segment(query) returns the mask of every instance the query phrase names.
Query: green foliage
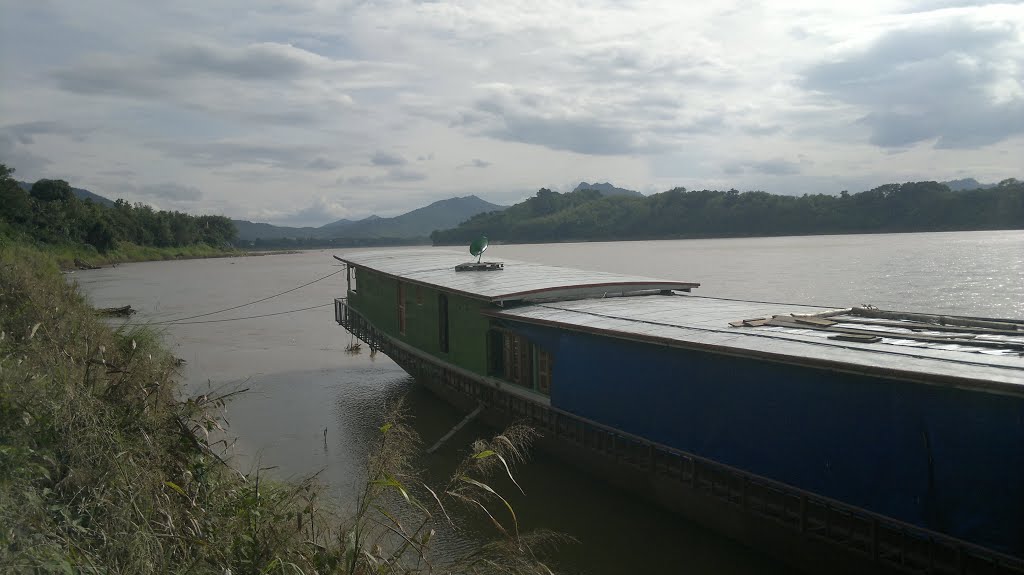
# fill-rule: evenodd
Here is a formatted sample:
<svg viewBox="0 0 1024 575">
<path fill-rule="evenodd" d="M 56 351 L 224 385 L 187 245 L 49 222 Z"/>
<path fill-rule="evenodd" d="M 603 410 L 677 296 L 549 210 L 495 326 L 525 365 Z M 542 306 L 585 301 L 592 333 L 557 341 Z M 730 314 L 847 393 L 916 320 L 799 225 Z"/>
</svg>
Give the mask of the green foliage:
<svg viewBox="0 0 1024 575">
<path fill-rule="evenodd" d="M 890 184 L 857 194 L 787 196 L 755 191 L 689 191 L 679 188 L 646 197 L 605 197 L 587 189 L 563 195 L 543 188 L 535 196 L 504 211 L 478 215 L 453 229 L 434 232 L 430 237 L 435 244 L 465 244 L 485 233 L 492 241 L 527 242 L 787 235 L 1000 229 L 1024 228 L 1024 184 L 1011 178 L 993 188 L 954 192 L 943 184 L 928 182 Z"/>
<path fill-rule="evenodd" d="M 382 439 L 373 459 L 359 513 L 345 522 L 335 515 L 316 481 L 274 482 L 255 474 L 243 475 L 222 462 L 210 437 L 223 430 L 223 409 L 230 394 L 204 394 L 182 401 L 174 379 L 176 363 L 149 328 L 113 330 L 97 318 L 73 284 L 65 282 L 53 257 L 30 247 L 0 245 L 0 563 L 5 573 L 190 574 L 333 573 L 351 575 L 394 573 L 548 573 L 533 551 L 531 536 L 517 534 L 513 512 L 484 481 L 490 470 L 511 474 L 511 465 L 520 457 L 529 433 L 515 428 L 489 442 L 478 444 L 447 486 L 433 490 L 417 482 L 410 462 L 418 443 L 399 419 L 382 428 Z M 436 560 L 430 546 L 456 498 L 500 523 L 498 539 L 445 563 Z"/>
<path fill-rule="evenodd" d="M 515 464 L 523 460 L 526 449 L 536 433 L 524 426 L 512 426 L 489 440 L 478 440 L 444 485 L 431 487 L 421 480 L 411 462 L 418 450 L 418 438 L 403 422 L 405 418 L 400 403 L 387 416 L 389 423 L 381 427 L 379 443 L 369 465 L 369 479 L 361 496 L 355 517 L 339 534 L 344 551 L 342 573 L 439 573 L 548 575 L 552 571 L 540 559 L 537 553 L 566 539 L 547 530 L 521 534 L 514 508 L 489 482 L 504 475 L 518 489 L 512 470 Z M 456 529 L 455 508 L 465 513 L 477 515 L 495 529 L 498 537 L 491 542 L 446 559 L 435 557 L 431 550 L 437 534 Z"/>
<path fill-rule="evenodd" d="M 34 199 L 41 202 L 48 202 L 61 201 L 66 202 L 74 199 L 74 195 L 69 184 L 63 180 L 55 180 L 43 179 L 36 182 L 31 188 L 29 195 Z"/>
<path fill-rule="evenodd" d="M 0 220 L 16 225 L 23 225 L 31 215 L 31 203 L 28 195 L 10 175 L 15 171 L 0 163 Z"/>
<path fill-rule="evenodd" d="M 5 225 L 4 234 L 21 240 L 49 246 L 74 246 L 87 243 L 104 255 L 114 250 L 122 243 L 145 247 L 176 248 L 203 245 L 225 248 L 236 238 L 236 230 L 231 220 L 223 216 L 194 216 L 178 212 L 158 211 L 141 203 L 133 205 L 121 200 L 110 206 L 78 199 L 67 182 L 60 180 L 40 180 L 33 185 L 29 193 L 25 193 L 11 176 L 14 171 L 0 163 L 0 221 Z"/>
</svg>

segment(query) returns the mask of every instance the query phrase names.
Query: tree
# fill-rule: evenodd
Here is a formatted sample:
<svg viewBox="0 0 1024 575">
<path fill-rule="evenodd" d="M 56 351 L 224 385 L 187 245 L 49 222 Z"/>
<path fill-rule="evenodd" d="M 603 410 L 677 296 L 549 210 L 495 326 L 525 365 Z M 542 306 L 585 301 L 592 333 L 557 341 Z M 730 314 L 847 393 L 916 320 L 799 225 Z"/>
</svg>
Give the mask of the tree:
<svg viewBox="0 0 1024 575">
<path fill-rule="evenodd" d="M 116 247 L 116 241 L 113 231 L 108 223 L 104 219 L 99 219 L 93 223 L 85 237 L 85 243 L 89 244 L 96 248 L 100 253 L 104 253 Z"/>
<path fill-rule="evenodd" d="M 24 224 L 31 216 L 31 203 L 28 195 L 11 176 L 15 170 L 0 163 L 0 216 L 6 221 L 16 224 Z"/>
<path fill-rule="evenodd" d="M 56 180 L 42 179 L 33 184 L 30 191 L 30 196 L 40 202 L 69 201 L 75 197 L 70 186 L 65 180 Z"/>
</svg>

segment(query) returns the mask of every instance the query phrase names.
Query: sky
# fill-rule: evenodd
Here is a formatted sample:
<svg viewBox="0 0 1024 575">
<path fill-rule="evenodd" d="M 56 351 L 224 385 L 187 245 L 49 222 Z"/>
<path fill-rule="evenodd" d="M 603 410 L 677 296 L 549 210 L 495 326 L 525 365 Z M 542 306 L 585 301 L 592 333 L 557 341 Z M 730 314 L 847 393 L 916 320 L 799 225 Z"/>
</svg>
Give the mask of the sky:
<svg viewBox="0 0 1024 575">
<path fill-rule="evenodd" d="M 946 0 L 721 2 L 627 1 L 188 0 L 0 0 L 0 158 L 20 179 L 59 178 L 107 197 L 178 210 L 290 225 L 319 225 L 342 218 L 396 215 L 441 199 L 472 194 L 499 204 L 516 203 L 545 187 L 566 193 L 581 181 L 610 183 L 649 194 L 674 188 L 758 190 L 781 194 L 857 192 L 890 182 L 975 178 L 985 183 L 1024 174 L 1024 4 Z"/>
</svg>

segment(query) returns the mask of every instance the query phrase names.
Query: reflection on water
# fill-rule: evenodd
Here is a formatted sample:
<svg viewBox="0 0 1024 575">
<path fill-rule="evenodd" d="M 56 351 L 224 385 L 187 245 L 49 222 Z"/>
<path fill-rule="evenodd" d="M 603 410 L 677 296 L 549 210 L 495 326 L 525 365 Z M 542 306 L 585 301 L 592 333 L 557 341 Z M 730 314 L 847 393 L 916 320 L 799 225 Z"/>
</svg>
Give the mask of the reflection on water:
<svg viewBox="0 0 1024 575">
<path fill-rule="evenodd" d="M 420 388 L 386 356 L 344 353 L 351 337 L 335 324 L 331 308 L 232 322 L 165 326 L 165 335 L 175 354 L 188 361 L 183 377 L 187 390 L 249 388 L 227 408 L 232 433 L 238 436 L 235 462 L 240 468 L 277 467 L 271 472 L 284 477 L 319 473 L 344 505 L 352 505 L 362 483 L 366 458 L 379 433 L 386 407 L 405 394 L 414 427 L 429 446 L 461 419 L 463 415 Z M 702 282 L 699 294 L 839 306 L 872 303 L 881 307 L 973 315 L 1024 317 L 1024 232 L 976 232 L 970 233 L 599 243 L 491 247 L 487 256 Z M 707 573 L 784 573 L 777 563 L 609 487 L 541 453 L 533 453 L 533 460 L 518 471 L 526 495 L 512 498 L 523 528 L 543 527 L 566 533 L 579 541 L 560 549 L 556 563 L 564 572 L 617 573 L 640 571 Z M 97 307 L 132 305 L 144 322 L 164 321 L 226 308 L 286 290 L 336 269 L 330 252 L 320 251 L 293 255 L 146 263 L 74 274 Z M 237 318 L 330 303 L 334 297 L 343 295 L 344 281 L 333 278 L 267 302 L 207 318 Z M 439 483 L 449 474 L 472 440 L 493 432 L 471 423 L 435 454 L 419 461 L 429 479 Z M 469 522 L 462 538 L 441 536 L 442 553 L 457 553 L 490 528 L 486 524 Z"/>
</svg>

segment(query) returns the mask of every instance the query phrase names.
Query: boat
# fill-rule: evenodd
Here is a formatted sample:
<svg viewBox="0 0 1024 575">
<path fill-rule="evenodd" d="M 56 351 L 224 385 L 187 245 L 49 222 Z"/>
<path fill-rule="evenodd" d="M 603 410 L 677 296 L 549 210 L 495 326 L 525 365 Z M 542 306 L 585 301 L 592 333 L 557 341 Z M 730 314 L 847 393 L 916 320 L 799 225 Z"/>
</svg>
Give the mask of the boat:
<svg viewBox="0 0 1024 575">
<path fill-rule="evenodd" d="M 863 305 L 837 308 L 699 296 L 699 283 L 638 277 L 512 261 L 467 263 L 463 254 L 432 249 L 371 251 L 334 256 L 346 265 L 346 296 L 335 300 L 335 320 L 374 350 L 380 350 L 443 399 L 496 425 L 523 420 L 543 434 L 539 447 L 609 481 L 808 572 L 861 573 L 1024 573 L 1024 320 L 894 312 Z"/>
</svg>

